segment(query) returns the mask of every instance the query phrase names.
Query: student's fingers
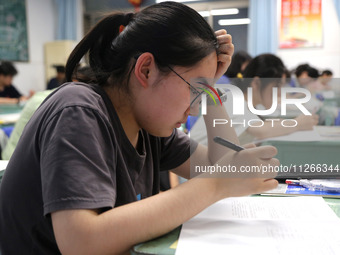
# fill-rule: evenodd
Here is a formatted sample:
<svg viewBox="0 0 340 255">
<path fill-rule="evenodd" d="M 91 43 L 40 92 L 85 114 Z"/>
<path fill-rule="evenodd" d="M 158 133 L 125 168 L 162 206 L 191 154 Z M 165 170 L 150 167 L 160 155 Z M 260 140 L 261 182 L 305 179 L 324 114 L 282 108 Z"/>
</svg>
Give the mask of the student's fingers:
<svg viewBox="0 0 340 255">
<path fill-rule="evenodd" d="M 234 45 L 232 43 L 228 43 L 226 44 L 221 44 L 219 47 L 219 52 L 218 56 L 223 55 L 227 55 L 231 57 L 234 51 Z"/>
<path fill-rule="evenodd" d="M 219 45 L 223 44 L 227 44 L 232 43 L 232 36 L 229 34 L 222 34 L 224 35 L 220 35 L 216 37 L 219 44 Z"/>
<path fill-rule="evenodd" d="M 264 181 L 261 186 L 262 190 L 262 192 L 271 190 L 277 187 L 278 185 L 278 181 L 274 179 L 268 179 Z"/>
<path fill-rule="evenodd" d="M 253 143 L 249 143 L 241 146 L 245 147 L 244 148 L 248 149 L 252 148 L 256 148 L 256 145 Z"/>
<path fill-rule="evenodd" d="M 224 29 L 219 30 L 215 31 L 215 35 L 218 36 L 225 34 L 227 34 L 227 31 Z"/>
<path fill-rule="evenodd" d="M 225 73 L 231 62 L 232 56 L 234 52 L 234 46 L 232 43 L 232 39 L 230 35 L 226 34 L 222 34 L 222 35 L 217 36 L 219 47 L 218 51 L 219 53 L 217 57 L 218 64 L 217 69 L 215 76 L 215 80 L 217 80 Z M 225 29 L 224 32 L 226 33 Z"/>
<path fill-rule="evenodd" d="M 231 62 L 232 57 L 231 55 L 223 54 L 219 54 L 218 57 L 218 68 L 217 75 L 218 73 L 222 73 L 222 75 L 223 75 L 225 71 L 226 71 L 229 66 Z"/>
<path fill-rule="evenodd" d="M 273 146 L 261 146 L 259 147 L 248 149 L 249 153 L 251 151 L 257 157 L 261 159 L 270 159 L 274 157 L 277 153 L 277 149 Z"/>
</svg>

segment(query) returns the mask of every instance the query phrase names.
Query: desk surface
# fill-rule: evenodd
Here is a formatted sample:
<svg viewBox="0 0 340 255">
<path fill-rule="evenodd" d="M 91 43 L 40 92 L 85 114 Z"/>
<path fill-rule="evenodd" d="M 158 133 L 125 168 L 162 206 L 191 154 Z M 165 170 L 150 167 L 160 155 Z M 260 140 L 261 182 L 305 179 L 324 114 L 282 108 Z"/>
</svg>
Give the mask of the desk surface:
<svg viewBox="0 0 340 255">
<path fill-rule="evenodd" d="M 21 112 L 22 108 L 23 110 L 23 105 L 19 104 L 20 105 L 16 104 L 0 104 L 0 114 L 9 114 Z"/>
<path fill-rule="evenodd" d="M 0 125 L 4 125 L 16 123 L 15 122 L 19 119 L 20 115 L 20 114 L 23 108 L 23 105 L 11 104 L 0 104 Z"/>
<path fill-rule="evenodd" d="M 170 255 L 174 255 L 176 251 L 177 243 L 180 233 L 181 227 L 176 228 L 176 229 L 165 235 L 147 242 L 140 244 L 136 245 L 131 252 L 132 255 L 145 255 L 149 254 Z M 323 198 L 326 202 L 337 215 L 340 219 L 340 198 Z"/>
<path fill-rule="evenodd" d="M 322 134 L 321 139 L 313 141 L 313 136 L 310 141 L 295 141 L 291 140 L 287 141 L 283 140 L 268 139 L 261 145 L 271 145 L 277 148 L 278 153 L 275 157 L 280 160 L 281 165 L 286 166 L 290 166 L 292 167 L 302 165 L 308 167 L 310 167 L 312 164 L 317 165 L 327 164 L 327 168 L 333 167 L 333 169 L 337 167 L 340 169 L 339 153 L 340 149 L 340 131 L 339 127 L 322 127 L 318 126 L 316 129 L 318 134 Z M 340 174 L 339 170 L 336 174 Z"/>
</svg>

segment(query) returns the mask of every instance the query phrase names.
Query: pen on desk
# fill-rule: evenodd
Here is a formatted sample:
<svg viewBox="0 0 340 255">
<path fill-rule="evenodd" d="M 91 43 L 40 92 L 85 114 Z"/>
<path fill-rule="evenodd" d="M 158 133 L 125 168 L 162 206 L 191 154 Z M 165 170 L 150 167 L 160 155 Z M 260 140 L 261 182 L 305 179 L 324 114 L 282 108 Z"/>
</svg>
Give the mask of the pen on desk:
<svg viewBox="0 0 340 255">
<path fill-rule="evenodd" d="M 313 186 L 310 182 L 310 181 L 306 179 L 294 180 L 290 179 L 286 179 L 286 184 L 293 185 L 297 185 L 309 188 Z"/>
<path fill-rule="evenodd" d="M 217 136 L 213 138 L 214 142 L 218 143 L 219 144 L 229 148 L 233 150 L 238 152 L 242 150 L 244 150 L 244 148 L 229 141 L 222 138 L 218 136 Z"/>
<path fill-rule="evenodd" d="M 294 185 L 300 185 L 300 181 L 298 180 L 296 180 L 286 179 L 285 183 L 287 184 Z"/>
</svg>

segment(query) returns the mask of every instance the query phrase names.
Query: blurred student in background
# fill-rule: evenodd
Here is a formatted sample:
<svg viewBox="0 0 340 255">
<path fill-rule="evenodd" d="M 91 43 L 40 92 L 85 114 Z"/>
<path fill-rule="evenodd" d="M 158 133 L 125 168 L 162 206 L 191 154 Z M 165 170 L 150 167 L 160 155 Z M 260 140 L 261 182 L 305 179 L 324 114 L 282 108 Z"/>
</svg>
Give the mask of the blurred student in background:
<svg viewBox="0 0 340 255">
<path fill-rule="evenodd" d="M 333 75 L 332 71 L 328 70 L 324 70 L 319 77 L 319 82 L 323 85 L 325 90 L 330 90 L 333 88 L 330 85 L 330 83 L 333 77 Z"/>
<path fill-rule="evenodd" d="M 235 78 L 231 80 L 231 83 L 238 86 L 243 92 L 245 96 L 245 115 L 234 115 L 232 109 L 232 96 L 231 92 L 227 92 L 227 101 L 224 105 L 230 117 L 234 124 L 233 126 L 239 138 L 241 144 L 251 143 L 255 140 L 285 135 L 300 130 L 311 130 L 318 122 L 318 115 L 309 116 L 301 115 L 294 119 L 299 123 L 296 127 L 283 127 L 280 121 L 271 122 L 265 121 L 262 127 L 252 127 L 247 125 L 249 120 L 256 121 L 256 120 L 261 121 L 260 117 L 250 112 L 247 102 L 249 99 L 247 93 L 247 88 L 251 86 L 253 95 L 252 102 L 255 108 L 260 109 L 268 109 L 272 106 L 273 90 L 274 87 L 280 88 L 284 81 L 286 69 L 281 59 L 271 54 L 263 54 L 256 57 L 250 61 L 243 73 L 243 78 Z M 191 138 L 201 143 L 206 144 L 206 131 L 202 116 L 195 124 L 192 129 L 190 135 Z M 280 91 L 278 88 L 278 94 Z"/>
<path fill-rule="evenodd" d="M 55 68 L 57 73 L 55 77 L 50 80 L 47 85 L 47 90 L 50 90 L 58 87 L 66 81 L 65 76 L 65 67 L 62 65 L 56 65 Z"/>
<path fill-rule="evenodd" d="M 7 104 L 16 104 L 20 102 L 21 101 L 26 100 L 35 93 L 31 91 L 30 92 L 30 96 L 28 97 L 23 96 L 12 84 L 13 77 L 18 74 L 17 70 L 11 62 L 7 61 L 0 61 L 0 103 Z"/>
<path fill-rule="evenodd" d="M 226 84 L 230 83 L 230 78 L 235 78 L 241 75 L 252 58 L 247 52 L 243 51 L 238 51 L 233 55 L 231 64 L 227 71 L 226 72 L 217 82 L 217 84 Z"/>
<path fill-rule="evenodd" d="M 232 58 L 232 61 L 230 66 L 226 72 L 225 75 L 230 78 L 236 78 L 240 73 L 241 75 L 249 63 L 252 59 L 252 58 L 247 52 L 243 51 L 237 51 Z"/>
</svg>

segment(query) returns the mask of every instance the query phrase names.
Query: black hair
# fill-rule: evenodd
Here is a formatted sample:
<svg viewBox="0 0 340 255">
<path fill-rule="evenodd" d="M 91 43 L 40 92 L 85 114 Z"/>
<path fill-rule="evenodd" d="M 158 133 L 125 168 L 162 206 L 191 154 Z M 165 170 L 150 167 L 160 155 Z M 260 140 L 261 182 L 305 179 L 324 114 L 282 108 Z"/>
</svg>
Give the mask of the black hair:
<svg viewBox="0 0 340 255">
<path fill-rule="evenodd" d="M 10 76 L 14 76 L 18 73 L 17 70 L 12 63 L 13 62 L 5 61 L 0 61 L 0 74 L 7 76 L 9 75 Z"/>
<path fill-rule="evenodd" d="M 245 62 L 249 62 L 252 58 L 247 52 L 243 51 L 238 51 L 232 56 L 232 60 L 230 65 L 225 74 L 228 78 L 233 78 L 237 77 L 237 74 L 242 72 L 241 68 L 242 66 Z"/>
<path fill-rule="evenodd" d="M 324 70 L 323 72 L 322 70 L 321 76 L 325 75 L 329 76 L 333 75 L 332 71 L 328 70 Z"/>
<path fill-rule="evenodd" d="M 319 76 L 319 71 L 316 69 L 312 67 L 310 67 L 307 72 L 308 72 L 308 76 L 314 79 L 318 78 Z"/>
<path fill-rule="evenodd" d="M 106 86 L 110 85 L 114 82 L 127 89 L 127 85 L 134 66 L 136 55 L 146 52 L 152 53 L 159 69 L 163 72 L 170 72 L 168 66 L 177 66 L 189 67 L 194 65 L 214 51 L 217 51 L 217 39 L 212 29 L 206 21 L 196 11 L 185 5 L 174 2 L 163 2 L 163 3 L 152 5 L 135 14 L 116 13 L 109 15 L 104 18 L 84 37 L 71 54 L 67 62 L 66 69 L 66 79 L 70 80 L 75 67 L 86 52 L 89 52 L 89 62 L 92 69 L 100 86 Z M 120 33 L 119 31 L 122 24 L 126 28 Z"/>
<path fill-rule="evenodd" d="M 272 82 L 282 78 L 283 74 L 285 74 L 286 70 L 285 66 L 280 58 L 272 54 L 261 54 L 250 61 L 243 73 L 243 79 L 238 78 L 232 79 L 232 83 L 240 87 L 242 91 L 246 93 L 248 88 L 251 84 L 252 78 L 257 77 L 261 78 L 261 91 L 269 84 Z"/>
<path fill-rule="evenodd" d="M 92 67 L 86 66 L 82 66 L 84 67 L 78 67 L 74 73 L 72 77 L 73 80 L 76 80 L 80 82 L 89 83 L 96 83 L 96 79 L 94 74 L 91 68 Z"/>
<path fill-rule="evenodd" d="M 57 73 L 65 73 L 65 66 L 61 65 L 54 65 L 55 70 L 56 68 Z"/>
<path fill-rule="evenodd" d="M 302 64 L 300 65 L 296 68 L 295 73 L 296 77 L 300 77 L 303 72 L 307 72 L 308 74 L 308 70 L 311 68 L 309 64 Z"/>
</svg>

